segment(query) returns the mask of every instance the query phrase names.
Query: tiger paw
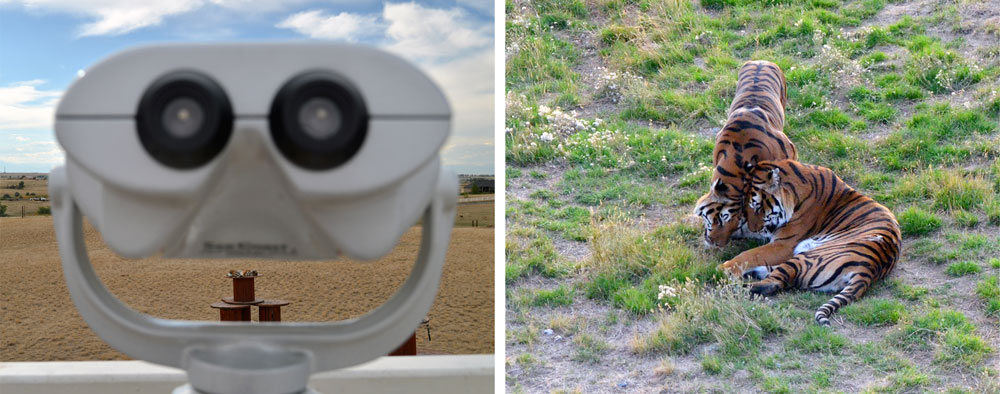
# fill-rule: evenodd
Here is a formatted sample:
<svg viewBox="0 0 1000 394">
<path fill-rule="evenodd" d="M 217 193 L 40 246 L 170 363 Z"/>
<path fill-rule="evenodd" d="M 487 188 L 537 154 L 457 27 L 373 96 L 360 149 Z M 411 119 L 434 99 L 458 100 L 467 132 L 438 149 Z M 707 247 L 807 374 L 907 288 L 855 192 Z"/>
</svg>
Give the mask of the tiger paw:
<svg viewBox="0 0 1000 394">
<path fill-rule="evenodd" d="M 751 293 L 756 294 L 763 296 L 769 296 L 774 294 L 779 290 L 781 286 L 777 284 L 773 283 L 767 283 L 757 282 L 752 285 L 750 291 Z"/>
<path fill-rule="evenodd" d="M 737 279 L 741 277 L 745 267 L 749 264 L 748 263 L 735 260 L 729 260 L 719 265 L 717 269 L 725 273 L 732 278 Z"/>
</svg>

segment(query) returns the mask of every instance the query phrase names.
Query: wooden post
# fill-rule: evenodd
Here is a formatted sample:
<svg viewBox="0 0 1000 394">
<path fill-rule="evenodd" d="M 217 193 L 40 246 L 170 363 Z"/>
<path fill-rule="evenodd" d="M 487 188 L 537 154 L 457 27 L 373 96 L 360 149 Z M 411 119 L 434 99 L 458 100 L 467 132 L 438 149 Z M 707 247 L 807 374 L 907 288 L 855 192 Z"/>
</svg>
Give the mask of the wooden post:
<svg viewBox="0 0 1000 394">
<path fill-rule="evenodd" d="M 234 296 L 233 300 L 237 302 L 251 302 L 255 300 L 254 277 L 241 277 L 239 278 L 233 278 L 233 292 Z"/>
<path fill-rule="evenodd" d="M 276 322 L 281 322 L 281 317 L 280 308 L 290 303 L 282 300 L 266 300 L 259 304 L 258 303 L 259 321 L 263 322 L 267 321 Z"/>
<path fill-rule="evenodd" d="M 220 321 L 250 321 L 250 305 L 239 305 L 222 302 L 218 302 L 211 304 L 211 307 L 220 310 Z"/>
<path fill-rule="evenodd" d="M 402 343 L 399 347 L 389 354 L 389 356 L 411 356 L 416 355 L 416 336 L 414 332 L 403 344 Z"/>
</svg>

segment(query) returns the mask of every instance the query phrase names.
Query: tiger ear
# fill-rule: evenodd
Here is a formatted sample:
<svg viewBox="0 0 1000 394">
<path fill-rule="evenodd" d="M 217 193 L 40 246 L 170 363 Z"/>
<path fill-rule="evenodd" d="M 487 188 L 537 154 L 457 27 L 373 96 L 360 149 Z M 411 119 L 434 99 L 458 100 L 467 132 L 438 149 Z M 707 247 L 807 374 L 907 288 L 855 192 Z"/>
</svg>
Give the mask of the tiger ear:
<svg viewBox="0 0 1000 394">
<path fill-rule="evenodd" d="M 780 188 L 781 182 L 780 168 L 776 166 L 769 171 L 768 177 L 768 181 L 767 183 L 768 187 L 767 191 L 773 194 Z"/>
</svg>

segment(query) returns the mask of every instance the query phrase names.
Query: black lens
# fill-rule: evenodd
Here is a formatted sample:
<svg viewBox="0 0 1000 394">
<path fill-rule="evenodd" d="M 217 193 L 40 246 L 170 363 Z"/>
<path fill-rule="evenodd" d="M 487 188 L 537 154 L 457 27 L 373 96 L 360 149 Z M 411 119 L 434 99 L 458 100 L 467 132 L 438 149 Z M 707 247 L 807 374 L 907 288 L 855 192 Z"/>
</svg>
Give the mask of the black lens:
<svg viewBox="0 0 1000 394">
<path fill-rule="evenodd" d="M 332 136 L 340 130 L 342 119 L 340 111 L 336 104 L 330 100 L 323 97 L 315 97 L 305 102 L 300 108 L 298 115 L 298 122 L 303 131 L 311 137 L 320 140 L 328 138 Z"/>
<path fill-rule="evenodd" d="M 163 127 L 171 136 L 179 138 L 187 138 L 195 135 L 204 124 L 204 110 L 198 102 L 188 97 L 180 97 L 173 100 L 167 104 L 162 115 L 162 119 Z"/>
<path fill-rule="evenodd" d="M 231 105 L 222 87 L 206 75 L 192 71 L 178 71 L 162 76 L 148 87 L 141 99 L 136 116 L 136 124 L 140 139 L 147 152 L 159 162 L 170 167 L 182 169 L 196 168 L 213 159 L 226 146 L 232 130 L 233 116 Z"/>
<path fill-rule="evenodd" d="M 333 168 L 349 160 L 359 149 L 367 134 L 368 116 L 365 104 L 358 90 L 346 79 L 334 73 L 323 71 L 312 71 L 295 76 L 281 88 L 273 101 L 269 118 L 271 135 L 276 145 L 286 158 L 300 167 L 317 170 Z"/>
</svg>

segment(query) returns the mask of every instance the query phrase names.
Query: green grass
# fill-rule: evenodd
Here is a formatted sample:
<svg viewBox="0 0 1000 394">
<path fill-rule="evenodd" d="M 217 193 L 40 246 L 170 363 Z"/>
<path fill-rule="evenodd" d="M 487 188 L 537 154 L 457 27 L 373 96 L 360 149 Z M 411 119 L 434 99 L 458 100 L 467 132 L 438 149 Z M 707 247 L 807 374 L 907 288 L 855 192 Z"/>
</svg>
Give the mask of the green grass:
<svg viewBox="0 0 1000 394">
<path fill-rule="evenodd" d="M 972 368 L 978 365 L 988 356 L 994 351 L 986 342 L 976 335 L 952 330 L 945 333 L 941 344 L 942 348 L 937 354 L 935 358 L 935 362 L 950 365 L 959 365 L 968 368 Z"/>
<path fill-rule="evenodd" d="M 551 239 L 537 230 L 526 228 L 512 228 L 508 231 L 513 236 L 509 236 L 505 244 L 505 275 L 507 283 L 515 282 L 520 278 L 530 274 L 535 273 L 548 277 L 560 277 L 569 272 L 569 268 L 559 256 Z"/>
<path fill-rule="evenodd" d="M 979 282 L 976 287 L 976 293 L 984 304 L 986 314 L 989 316 L 1000 317 L 1000 276 L 993 275 Z"/>
<path fill-rule="evenodd" d="M 943 311 L 939 309 L 934 309 L 923 315 L 917 317 L 910 323 L 903 326 L 901 331 L 897 334 L 900 340 L 897 344 L 907 347 L 926 347 L 929 342 L 949 331 L 954 331 L 967 334 L 971 333 L 976 327 L 961 312 L 950 310 Z"/>
<path fill-rule="evenodd" d="M 951 213 L 956 223 L 957 224 L 962 227 L 971 228 L 976 226 L 980 223 L 980 218 L 976 214 L 960 209 Z"/>
<path fill-rule="evenodd" d="M 817 353 L 838 354 L 848 343 L 848 339 L 835 333 L 828 327 L 816 325 L 808 325 L 799 333 L 789 338 L 786 344 L 789 348 L 801 351 L 807 353 Z"/>
<path fill-rule="evenodd" d="M 929 293 L 928 288 L 908 285 L 897 279 L 889 280 L 893 295 L 903 300 L 912 301 L 918 301 Z"/>
<path fill-rule="evenodd" d="M 881 393 L 903 393 L 912 391 L 929 383 L 931 379 L 927 374 L 922 372 L 915 367 L 911 366 L 907 366 L 901 370 L 891 374 L 888 378 L 889 383 L 885 386 L 875 388 L 872 392 Z"/>
<path fill-rule="evenodd" d="M 876 156 L 885 167 L 892 170 L 910 170 L 927 167 L 929 165 L 952 165 L 973 157 L 973 148 L 962 142 L 969 138 L 997 133 L 998 126 L 996 122 L 986 117 L 979 111 L 955 109 L 946 104 L 932 105 L 918 105 L 914 116 L 906 122 L 905 127 L 897 131 L 893 131 L 886 139 L 880 142 L 876 149 Z M 946 200 L 945 203 L 958 203 L 963 209 L 969 209 L 963 205 L 973 203 L 965 198 L 968 194 L 959 194 L 956 201 Z"/>
<path fill-rule="evenodd" d="M 941 228 L 942 224 L 942 220 L 932 213 L 915 206 L 912 206 L 898 215 L 898 220 L 901 229 L 904 236 L 916 236 L 928 234 Z"/>
<path fill-rule="evenodd" d="M 600 361 L 602 355 L 606 353 L 609 347 L 607 343 L 600 339 L 592 335 L 585 333 L 581 333 L 574 336 L 573 341 L 575 349 L 572 359 L 579 362 L 596 363 Z"/>
<path fill-rule="evenodd" d="M 724 286 L 705 291 L 697 282 L 678 286 L 679 296 L 672 312 L 663 316 L 655 330 L 637 339 L 633 344 L 633 350 L 641 354 L 655 353 L 686 354 L 698 345 L 708 343 L 719 343 L 718 352 L 722 359 L 743 364 L 760 352 L 765 338 L 784 332 L 787 316 L 784 310 L 762 307 L 747 297 L 747 290 L 733 286 Z"/>
<path fill-rule="evenodd" d="M 554 307 L 571 305 L 573 303 L 574 291 L 570 288 L 560 284 L 557 288 L 549 290 L 538 290 L 531 296 L 530 303 L 533 306 L 547 306 Z"/>
<path fill-rule="evenodd" d="M 958 262 L 950 264 L 946 267 L 945 272 L 946 273 L 952 276 L 958 277 L 981 272 L 981 267 L 974 262 L 966 261 Z"/>
<path fill-rule="evenodd" d="M 898 301 L 887 299 L 881 299 L 867 298 L 842 308 L 839 313 L 849 321 L 859 325 L 868 326 L 890 325 L 898 323 L 906 315 L 906 305 Z"/>
<path fill-rule="evenodd" d="M 723 362 L 720 357 L 713 355 L 707 354 L 703 356 L 701 363 L 702 369 L 708 374 L 713 375 L 717 375 L 723 372 L 724 369 Z"/>
<path fill-rule="evenodd" d="M 653 311 L 658 304 L 659 285 L 673 281 L 695 280 L 713 282 L 721 277 L 709 260 L 709 256 L 691 237 L 699 232 L 696 228 L 684 225 L 669 225 L 650 232 L 641 231 L 621 220 L 612 218 L 593 225 L 592 256 L 584 265 L 591 272 L 590 280 L 585 286 L 586 295 L 591 298 L 611 301 L 613 305 L 637 315 L 644 315 Z"/>
</svg>

